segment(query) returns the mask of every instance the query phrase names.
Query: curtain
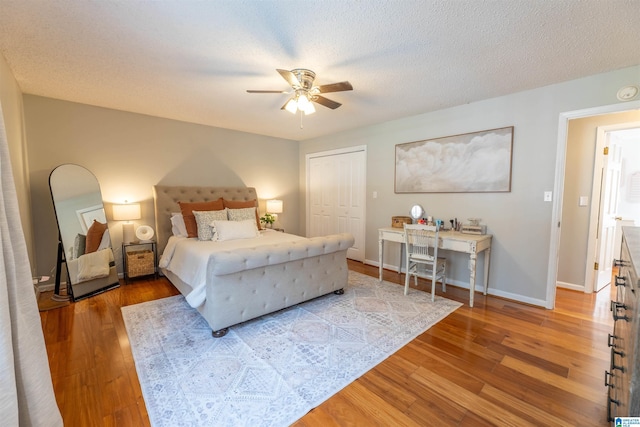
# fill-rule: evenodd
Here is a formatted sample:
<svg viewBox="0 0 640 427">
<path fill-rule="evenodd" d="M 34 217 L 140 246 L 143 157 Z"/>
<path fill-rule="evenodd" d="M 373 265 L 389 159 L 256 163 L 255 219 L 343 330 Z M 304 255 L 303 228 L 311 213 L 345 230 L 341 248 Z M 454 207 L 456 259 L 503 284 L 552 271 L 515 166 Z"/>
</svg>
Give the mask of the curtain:
<svg viewBox="0 0 640 427">
<path fill-rule="evenodd" d="M 0 105 L 0 314 L 0 424 L 4 426 L 63 426 L 62 418 L 56 403 L 38 308 L 33 288 L 30 265 L 20 219 L 16 191 L 10 161 L 9 152 L 1 104 Z"/>
</svg>

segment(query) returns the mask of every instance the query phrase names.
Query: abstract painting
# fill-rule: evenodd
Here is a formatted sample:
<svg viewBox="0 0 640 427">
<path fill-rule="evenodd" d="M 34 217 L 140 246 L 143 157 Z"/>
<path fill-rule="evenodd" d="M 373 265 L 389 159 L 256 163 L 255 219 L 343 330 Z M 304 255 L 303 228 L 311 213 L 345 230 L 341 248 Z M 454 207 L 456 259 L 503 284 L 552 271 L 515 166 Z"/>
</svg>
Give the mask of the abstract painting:
<svg viewBox="0 0 640 427">
<path fill-rule="evenodd" d="M 511 188 L 511 164 L 514 126 L 501 128 L 395 145 L 395 193 L 487 192 L 509 192 Z"/>
</svg>

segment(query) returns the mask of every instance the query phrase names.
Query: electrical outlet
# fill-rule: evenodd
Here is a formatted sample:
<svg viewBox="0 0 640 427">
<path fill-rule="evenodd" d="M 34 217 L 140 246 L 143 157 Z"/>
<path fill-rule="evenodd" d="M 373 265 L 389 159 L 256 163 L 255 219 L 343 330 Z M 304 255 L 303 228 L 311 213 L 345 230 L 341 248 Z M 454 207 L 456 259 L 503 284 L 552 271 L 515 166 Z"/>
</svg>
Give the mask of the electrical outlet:
<svg viewBox="0 0 640 427">
<path fill-rule="evenodd" d="M 551 202 L 552 200 L 552 192 L 550 191 L 545 191 L 544 194 L 544 201 L 547 202 Z"/>
</svg>

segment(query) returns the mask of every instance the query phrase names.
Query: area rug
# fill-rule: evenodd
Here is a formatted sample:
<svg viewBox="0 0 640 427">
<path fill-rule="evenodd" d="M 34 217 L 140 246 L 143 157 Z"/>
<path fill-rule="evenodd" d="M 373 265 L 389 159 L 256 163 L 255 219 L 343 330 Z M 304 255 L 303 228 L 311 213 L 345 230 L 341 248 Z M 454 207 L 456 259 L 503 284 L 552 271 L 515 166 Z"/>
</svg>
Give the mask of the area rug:
<svg viewBox="0 0 640 427">
<path fill-rule="evenodd" d="M 351 271 L 344 295 L 328 295 L 231 328 L 228 334 L 221 338 L 213 338 L 205 320 L 179 296 L 123 307 L 122 311 L 151 426 L 283 426 L 290 425 L 459 307 L 460 303 L 439 297 L 432 303 L 428 293 L 412 289 L 407 297 L 403 295 L 404 287 Z"/>
</svg>

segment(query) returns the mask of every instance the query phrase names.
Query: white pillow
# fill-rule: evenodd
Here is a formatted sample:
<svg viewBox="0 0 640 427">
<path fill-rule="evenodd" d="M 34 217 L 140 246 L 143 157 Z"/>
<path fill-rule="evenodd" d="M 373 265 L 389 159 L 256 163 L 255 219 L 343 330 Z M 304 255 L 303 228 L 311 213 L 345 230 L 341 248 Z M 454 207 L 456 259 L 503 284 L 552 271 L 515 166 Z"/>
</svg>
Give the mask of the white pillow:
<svg viewBox="0 0 640 427">
<path fill-rule="evenodd" d="M 227 215 L 226 210 L 213 211 L 192 211 L 195 217 L 197 226 L 198 240 L 214 240 L 216 229 L 211 225 L 215 221 L 227 221 Z"/>
<path fill-rule="evenodd" d="M 184 219 L 181 213 L 171 213 L 172 235 L 179 236 L 188 237 L 188 235 L 185 224 Z"/>
<path fill-rule="evenodd" d="M 109 230 L 107 228 L 103 234 L 101 241 L 97 250 L 103 250 L 101 249 L 111 248 L 111 243 Z"/>
<path fill-rule="evenodd" d="M 220 241 L 252 238 L 260 236 L 256 223 L 255 218 L 250 220 L 236 221 L 213 221 L 212 225 L 216 231 L 216 240 Z"/>
</svg>

